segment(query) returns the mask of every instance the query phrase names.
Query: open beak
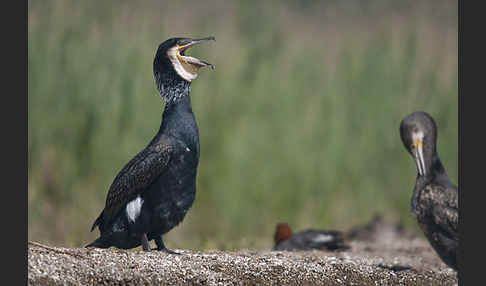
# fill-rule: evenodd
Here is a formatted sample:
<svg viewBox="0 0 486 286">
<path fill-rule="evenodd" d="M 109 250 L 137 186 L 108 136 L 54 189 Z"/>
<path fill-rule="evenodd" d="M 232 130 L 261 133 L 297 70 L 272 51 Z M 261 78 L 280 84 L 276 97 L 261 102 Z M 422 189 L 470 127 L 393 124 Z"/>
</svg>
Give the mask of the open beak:
<svg viewBox="0 0 486 286">
<path fill-rule="evenodd" d="M 417 166 L 418 171 L 421 176 L 425 176 L 426 173 L 425 168 L 425 163 L 423 155 L 423 142 L 420 140 L 418 140 L 413 143 L 412 148 L 412 153 Z"/>
<path fill-rule="evenodd" d="M 215 37 L 205 37 L 207 38 L 195 39 L 191 39 L 186 43 L 177 47 L 178 51 L 177 57 L 183 66 L 185 70 L 193 74 L 196 74 L 199 68 L 208 66 L 214 70 L 214 65 L 202 60 L 189 56 L 185 55 L 186 50 L 195 45 L 212 40 L 215 41 Z"/>
</svg>

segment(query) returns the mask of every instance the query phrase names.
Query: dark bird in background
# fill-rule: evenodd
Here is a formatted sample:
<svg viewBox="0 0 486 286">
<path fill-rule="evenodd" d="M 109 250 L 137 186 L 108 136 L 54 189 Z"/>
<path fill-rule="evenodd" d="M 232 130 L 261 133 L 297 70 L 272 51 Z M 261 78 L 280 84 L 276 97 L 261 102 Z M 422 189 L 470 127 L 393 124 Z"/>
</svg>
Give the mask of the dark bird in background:
<svg viewBox="0 0 486 286">
<path fill-rule="evenodd" d="M 154 239 L 158 250 L 174 253 L 165 247 L 162 236 L 182 221 L 195 199 L 197 170 L 200 152 L 198 129 L 191 105 L 190 96 L 190 82 L 196 78 L 199 68 L 208 66 L 214 68 L 210 63 L 185 55 L 187 49 L 197 44 L 215 39 L 213 36 L 201 39 L 171 38 L 159 45 L 153 64 L 153 69 L 156 86 L 165 103 L 160 129 L 147 146 L 125 165 L 115 178 L 108 192 L 104 209 L 94 223 L 91 230 L 98 226 L 101 236 L 87 246 L 106 248 L 113 246 L 123 249 L 130 249 L 142 245 L 143 250 L 149 250 L 149 241 Z"/>
<path fill-rule="evenodd" d="M 279 251 L 283 251 L 316 250 L 327 250 L 332 251 L 345 250 L 350 248 L 344 241 L 342 232 L 332 230 L 328 231 L 320 230 L 307 230 L 294 234 L 292 232 L 288 224 L 284 223 L 278 223 L 276 229 L 274 239 L 275 245 L 273 250 Z"/>
<path fill-rule="evenodd" d="M 358 225 L 351 228 L 344 234 L 345 240 L 354 241 L 380 242 L 383 241 L 393 241 L 398 237 L 403 238 L 409 236 L 410 238 L 410 234 L 405 232 L 405 229 L 401 222 L 390 222 L 385 220 L 381 214 L 375 213 L 369 222 L 362 225 Z"/>
<path fill-rule="evenodd" d="M 458 230 L 458 189 L 451 182 L 440 160 L 436 150 L 437 132 L 436 124 L 431 116 L 424 112 L 418 111 L 409 115 L 402 120 L 400 127 L 400 133 L 403 144 L 415 161 L 418 172 L 411 202 L 411 211 L 428 240 L 439 256 L 446 264 L 458 271 L 457 254 L 459 241 Z"/>
</svg>

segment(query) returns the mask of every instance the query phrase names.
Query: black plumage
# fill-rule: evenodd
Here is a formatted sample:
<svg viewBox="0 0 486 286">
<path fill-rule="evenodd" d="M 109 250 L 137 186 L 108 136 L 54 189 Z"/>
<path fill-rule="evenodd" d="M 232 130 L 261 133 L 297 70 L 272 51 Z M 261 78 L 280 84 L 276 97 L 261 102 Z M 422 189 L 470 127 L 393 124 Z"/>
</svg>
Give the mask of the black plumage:
<svg viewBox="0 0 486 286">
<path fill-rule="evenodd" d="M 190 85 L 192 80 L 196 78 L 198 68 L 206 66 L 214 67 L 211 64 L 185 55 L 185 50 L 198 43 L 215 39 L 212 37 L 201 39 L 172 38 L 159 45 L 153 64 L 153 69 L 156 86 L 165 102 L 160 129 L 147 146 L 125 165 L 115 178 L 108 192 L 104 209 L 94 223 L 91 231 L 98 226 L 101 236 L 87 246 L 106 248 L 111 246 L 126 249 L 142 246 L 144 250 L 149 250 L 149 241 L 154 239 L 158 249 L 170 252 L 163 243 L 162 236 L 182 221 L 195 200 L 197 170 L 200 153 L 198 127 L 192 110 L 190 98 Z"/>
<path fill-rule="evenodd" d="M 405 147 L 415 160 L 418 172 L 411 202 L 411 212 L 416 218 L 420 227 L 430 243 L 442 260 L 449 266 L 458 271 L 457 253 L 459 241 L 458 224 L 458 189 L 451 182 L 440 160 L 436 150 L 437 134 L 436 124 L 431 116 L 424 112 L 419 111 L 411 114 L 404 118 L 400 126 L 400 133 L 402 141 Z"/>
</svg>

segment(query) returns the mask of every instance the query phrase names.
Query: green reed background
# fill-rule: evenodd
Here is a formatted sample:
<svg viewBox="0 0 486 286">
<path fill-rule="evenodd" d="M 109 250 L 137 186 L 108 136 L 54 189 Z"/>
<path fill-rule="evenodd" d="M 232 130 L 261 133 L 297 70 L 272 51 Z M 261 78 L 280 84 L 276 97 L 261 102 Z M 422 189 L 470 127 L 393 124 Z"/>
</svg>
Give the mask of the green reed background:
<svg viewBox="0 0 486 286">
<path fill-rule="evenodd" d="M 428 111 L 436 120 L 439 128 L 438 152 L 453 182 L 458 182 L 458 128 L 457 3 L 453 1 L 277 1 L 79 1 L 28 1 L 28 239 L 65 246 L 82 246 L 97 236 L 98 232 L 89 232 L 92 223 L 103 207 L 107 191 L 116 174 L 128 160 L 144 147 L 158 130 L 164 103 L 156 91 L 152 73 L 152 62 L 158 44 L 172 36 L 203 37 L 213 35 L 217 41 L 192 49 L 189 53 L 215 64 L 216 71 L 202 70 L 192 85 L 192 101 L 200 132 L 201 153 L 196 201 L 183 223 L 165 236 L 169 248 L 208 249 L 271 248 L 275 223 L 288 222 L 296 231 L 306 228 L 345 229 L 368 220 L 377 211 L 390 219 L 402 221 L 411 232 L 418 230 L 408 210 L 416 172 L 415 165 L 401 144 L 398 130 L 400 119 L 416 110 Z"/>
</svg>

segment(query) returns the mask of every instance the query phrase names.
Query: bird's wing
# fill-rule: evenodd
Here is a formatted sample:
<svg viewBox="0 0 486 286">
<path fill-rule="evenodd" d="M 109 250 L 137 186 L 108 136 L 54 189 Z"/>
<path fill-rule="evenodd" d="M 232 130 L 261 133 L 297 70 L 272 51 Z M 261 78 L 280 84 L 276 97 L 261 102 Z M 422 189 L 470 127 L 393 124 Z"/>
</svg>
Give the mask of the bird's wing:
<svg viewBox="0 0 486 286">
<path fill-rule="evenodd" d="M 326 248 L 330 249 L 342 247 L 346 247 L 344 245 L 343 235 L 342 232 L 333 230 L 326 231 L 314 230 L 309 230 L 305 232 L 307 239 L 306 244 L 313 248 Z"/>
<path fill-rule="evenodd" d="M 174 148 L 169 142 L 169 138 L 162 138 L 158 143 L 150 145 L 139 153 L 125 165 L 115 178 L 108 192 L 104 211 L 103 212 L 103 220 L 105 224 L 109 223 L 112 219 L 126 203 L 133 199 L 149 187 L 160 175 L 167 167 L 169 161 Z"/>
<path fill-rule="evenodd" d="M 458 195 L 457 190 L 454 186 L 450 186 L 446 187 L 443 186 L 433 188 L 435 192 L 440 193 L 440 199 L 434 200 L 433 208 L 432 213 L 434 221 L 441 229 L 447 237 L 454 240 L 458 240 Z"/>
</svg>

